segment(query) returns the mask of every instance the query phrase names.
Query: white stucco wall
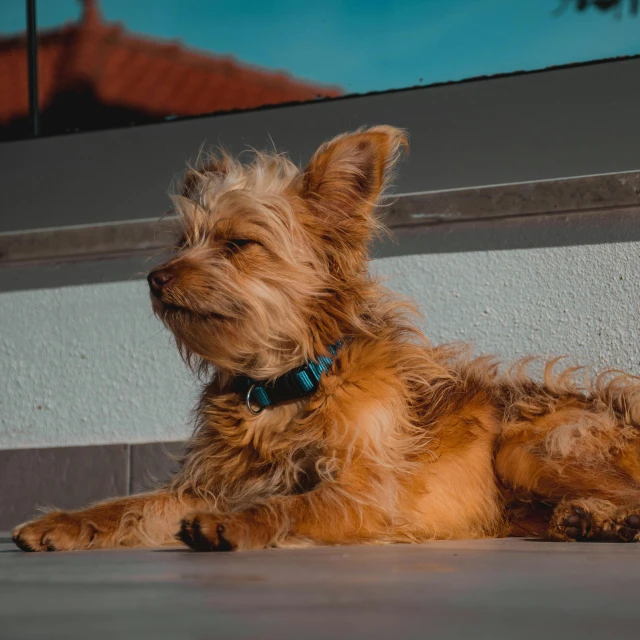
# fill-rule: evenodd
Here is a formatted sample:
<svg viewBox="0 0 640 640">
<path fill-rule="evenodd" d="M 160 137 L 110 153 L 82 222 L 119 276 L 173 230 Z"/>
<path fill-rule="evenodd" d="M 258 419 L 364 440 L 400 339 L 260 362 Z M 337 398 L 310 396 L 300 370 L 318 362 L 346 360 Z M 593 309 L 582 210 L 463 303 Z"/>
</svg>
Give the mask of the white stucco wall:
<svg viewBox="0 0 640 640">
<path fill-rule="evenodd" d="M 115 283 L 0 294 L 0 448 L 55 446 L 183 439 L 189 432 L 189 413 L 197 393 L 196 383 L 179 358 L 169 336 L 151 313 L 145 281 Z M 412 256 L 379 260 L 372 265 L 376 272 L 389 278 L 388 285 L 416 299 L 424 310 L 426 330 L 432 341 L 473 340 L 477 352 L 494 353 L 508 360 L 527 354 L 557 355 L 569 353 L 584 364 L 617 366 L 640 375 L 640 245 L 628 243 L 579 247 Z"/>
</svg>

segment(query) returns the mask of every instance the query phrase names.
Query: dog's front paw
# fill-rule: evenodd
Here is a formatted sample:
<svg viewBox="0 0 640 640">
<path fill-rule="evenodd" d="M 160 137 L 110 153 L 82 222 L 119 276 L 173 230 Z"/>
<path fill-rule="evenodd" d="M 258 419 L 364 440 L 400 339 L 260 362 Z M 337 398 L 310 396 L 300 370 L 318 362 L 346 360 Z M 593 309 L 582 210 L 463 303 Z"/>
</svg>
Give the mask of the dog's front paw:
<svg viewBox="0 0 640 640">
<path fill-rule="evenodd" d="M 14 542 L 22 551 L 64 551 L 86 549 L 92 545 L 96 534 L 96 529 L 79 514 L 57 511 L 23 524 L 15 528 L 12 533 Z"/>
<path fill-rule="evenodd" d="M 263 548 L 269 545 L 270 538 L 269 531 L 256 520 L 245 514 L 224 515 L 205 512 L 197 512 L 189 515 L 182 520 L 180 530 L 176 537 L 196 551 L 233 551 Z"/>
<path fill-rule="evenodd" d="M 241 538 L 239 528 L 232 518 L 225 518 L 221 516 L 208 513 L 193 513 L 183 519 L 177 538 L 196 551 L 234 551 L 240 548 Z"/>
</svg>

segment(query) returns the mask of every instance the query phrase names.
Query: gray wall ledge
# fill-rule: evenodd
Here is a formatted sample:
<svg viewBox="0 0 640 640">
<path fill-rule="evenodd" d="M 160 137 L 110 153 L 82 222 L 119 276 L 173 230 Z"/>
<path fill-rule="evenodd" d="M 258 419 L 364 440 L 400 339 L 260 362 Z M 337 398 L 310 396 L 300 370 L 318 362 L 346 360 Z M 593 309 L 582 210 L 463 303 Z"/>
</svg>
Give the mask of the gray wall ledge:
<svg viewBox="0 0 640 640">
<path fill-rule="evenodd" d="M 395 195 L 382 200 L 380 211 L 392 234 L 380 239 L 373 248 L 373 257 L 478 250 L 524 248 L 633 241 L 640 241 L 640 171 L 465 189 Z M 175 237 L 176 217 L 167 216 L 161 221 L 150 219 L 5 233 L 0 234 L 0 290 L 4 290 L 142 278 L 153 264 L 165 256 Z"/>
</svg>

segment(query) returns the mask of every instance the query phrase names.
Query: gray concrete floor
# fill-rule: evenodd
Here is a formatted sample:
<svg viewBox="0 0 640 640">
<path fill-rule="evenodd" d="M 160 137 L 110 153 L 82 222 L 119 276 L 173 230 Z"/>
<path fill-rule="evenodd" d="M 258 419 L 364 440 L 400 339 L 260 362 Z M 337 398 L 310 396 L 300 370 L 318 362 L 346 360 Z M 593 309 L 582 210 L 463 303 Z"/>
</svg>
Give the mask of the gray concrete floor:
<svg viewBox="0 0 640 640">
<path fill-rule="evenodd" d="M 182 549 L 27 554 L 17 551 L 6 538 L 0 545 L 0 638 L 10 640 L 27 638 L 74 639 L 165 639 L 254 638 L 258 639 L 397 638 L 527 639 L 636 637 L 640 629 L 640 545 L 547 543 L 524 540 L 492 540 L 384 547 L 340 547 L 299 550 L 270 550 L 233 554 L 198 554 Z"/>
</svg>

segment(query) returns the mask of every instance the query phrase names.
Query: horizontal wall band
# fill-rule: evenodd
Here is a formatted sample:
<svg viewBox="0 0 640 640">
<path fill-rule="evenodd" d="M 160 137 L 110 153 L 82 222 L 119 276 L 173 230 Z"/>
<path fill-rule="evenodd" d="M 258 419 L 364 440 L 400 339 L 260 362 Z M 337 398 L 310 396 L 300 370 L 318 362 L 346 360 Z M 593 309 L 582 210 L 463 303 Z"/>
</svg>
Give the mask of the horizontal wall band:
<svg viewBox="0 0 640 640">
<path fill-rule="evenodd" d="M 171 246 L 172 228 L 175 224 L 175 218 L 168 217 L 161 221 L 155 219 L 62 228 L 0 234 L 0 267 L 10 267 L 30 265 L 42 265 L 135 257 L 140 256 L 152 256 Z"/>
<path fill-rule="evenodd" d="M 222 145 L 235 155 L 250 149 L 276 148 L 287 153 L 294 163 L 303 167 L 320 144 L 332 136 L 366 125 L 387 124 L 407 129 L 412 149 L 396 175 L 396 192 L 406 193 L 523 182 L 639 170 L 640 124 L 637 114 L 640 101 L 640 58 L 636 58 L 449 84 L 254 111 L 209 116 L 150 125 L 4 143 L 0 147 L 1 232 L 113 222 L 158 217 L 168 208 L 166 189 L 204 147 Z"/>
<path fill-rule="evenodd" d="M 524 224 L 530 228 L 537 221 L 547 224 L 550 216 L 595 216 L 599 219 L 615 218 L 614 214 L 640 218 L 640 172 L 623 173 L 467 189 L 418 193 L 394 196 L 384 200 L 381 209 L 390 229 L 402 235 L 407 232 L 418 233 L 423 239 L 440 226 L 451 232 L 488 221 L 494 225 L 499 221 L 507 219 L 512 227 L 529 218 Z M 0 234 L 0 267 L 5 268 L 145 257 L 161 254 L 169 249 L 175 234 L 176 219 L 171 215 L 160 221 L 152 219 Z M 420 253 L 418 244 L 411 253 Z"/>
</svg>

